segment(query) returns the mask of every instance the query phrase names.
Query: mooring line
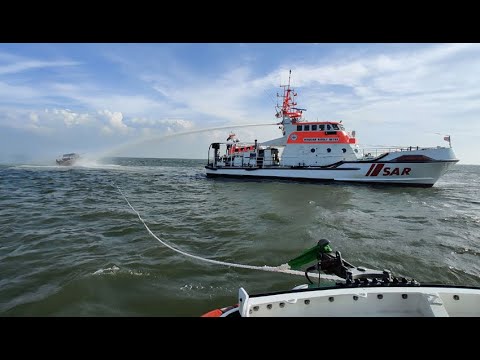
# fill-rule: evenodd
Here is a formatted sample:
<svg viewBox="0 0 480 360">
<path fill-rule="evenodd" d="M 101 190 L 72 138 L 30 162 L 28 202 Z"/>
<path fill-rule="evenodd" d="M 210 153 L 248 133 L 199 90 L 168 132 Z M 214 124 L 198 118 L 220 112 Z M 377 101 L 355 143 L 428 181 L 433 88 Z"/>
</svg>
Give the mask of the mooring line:
<svg viewBox="0 0 480 360">
<path fill-rule="evenodd" d="M 204 258 L 203 257 L 187 253 L 170 245 L 155 235 L 150 229 L 140 214 L 131 204 L 127 198 L 118 186 L 114 184 L 129 206 L 136 214 L 139 219 L 152 237 L 153 237 L 163 245 L 176 252 L 188 257 L 214 264 L 232 267 L 271 272 L 276 272 L 296 275 L 305 276 L 305 272 L 289 269 L 289 265 L 285 264 L 278 266 L 258 266 L 241 264 L 222 261 Z M 335 275 L 321 274 L 321 279 L 337 281 L 343 281 L 345 280 Z M 309 273 L 309 277 L 318 278 L 320 274 L 314 273 Z"/>
</svg>

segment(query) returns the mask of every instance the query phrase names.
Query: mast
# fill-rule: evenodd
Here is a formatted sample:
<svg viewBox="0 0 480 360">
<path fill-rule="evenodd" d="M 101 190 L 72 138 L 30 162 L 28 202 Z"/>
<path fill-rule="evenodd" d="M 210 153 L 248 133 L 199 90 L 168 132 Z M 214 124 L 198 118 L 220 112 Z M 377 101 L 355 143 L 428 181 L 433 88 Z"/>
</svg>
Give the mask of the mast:
<svg viewBox="0 0 480 360">
<path fill-rule="evenodd" d="M 293 99 L 298 95 L 294 91 L 290 86 L 291 82 L 291 69 L 289 73 L 288 85 L 280 85 L 283 89 L 283 96 L 279 96 L 277 92 L 277 97 L 281 97 L 283 99 L 281 109 L 277 104 L 278 111 L 277 109 L 276 117 L 282 117 L 284 121 L 286 117 L 290 118 L 294 123 L 297 119 L 301 118 L 302 114 L 305 109 L 299 109 L 295 107 L 298 104 Z"/>
</svg>

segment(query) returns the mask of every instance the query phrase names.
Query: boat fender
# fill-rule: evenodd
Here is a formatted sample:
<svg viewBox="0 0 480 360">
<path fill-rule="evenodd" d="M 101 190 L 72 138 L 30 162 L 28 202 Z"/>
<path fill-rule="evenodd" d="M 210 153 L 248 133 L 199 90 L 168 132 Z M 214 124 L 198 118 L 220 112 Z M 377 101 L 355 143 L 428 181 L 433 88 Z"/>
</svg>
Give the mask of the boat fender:
<svg viewBox="0 0 480 360">
<path fill-rule="evenodd" d="M 201 317 L 220 317 L 226 312 L 234 308 L 238 307 L 238 304 L 235 305 L 223 308 L 216 309 L 208 312 L 202 315 Z"/>
<path fill-rule="evenodd" d="M 221 317 L 221 316 L 223 313 L 221 309 L 217 309 L 210 311 L 202 315 L 201 317 Z"/>
</svg>

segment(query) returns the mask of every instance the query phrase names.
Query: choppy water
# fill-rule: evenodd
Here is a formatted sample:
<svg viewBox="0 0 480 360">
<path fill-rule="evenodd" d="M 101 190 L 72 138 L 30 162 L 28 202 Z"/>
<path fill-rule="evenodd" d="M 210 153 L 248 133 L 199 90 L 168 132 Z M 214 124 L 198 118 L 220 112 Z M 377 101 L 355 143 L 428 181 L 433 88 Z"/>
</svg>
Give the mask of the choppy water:
<svg viewBox="0 0 480 360">
<path fill-rule="evenodd" d="M 69 167 L 47 166 L 0 166 L 0 316 L 199 316 L 209 310 L 236 303 L 238 287 L 243 286 L 251 293 L 288 289 L 305 281 L 302 277 L 217 266 L 187 258 L 164 247 L 148 233 L 113 184 L 117 184 L 157 236 L 184 251 L 213 259 L 253 265 L 279 265 L 296 256 L 322 238 L 326 238 L 353 264 L 392 270 L 395 275 L 414 277 L 418 281 L 480 286 L 480 166 L 457 165 L 439 180 L 433 188 L 403 188 L 273 181 L 251 181 L 206 179 L 202 160 L 143 159 L 121 158 L 102 164 Z"/>
</svg>

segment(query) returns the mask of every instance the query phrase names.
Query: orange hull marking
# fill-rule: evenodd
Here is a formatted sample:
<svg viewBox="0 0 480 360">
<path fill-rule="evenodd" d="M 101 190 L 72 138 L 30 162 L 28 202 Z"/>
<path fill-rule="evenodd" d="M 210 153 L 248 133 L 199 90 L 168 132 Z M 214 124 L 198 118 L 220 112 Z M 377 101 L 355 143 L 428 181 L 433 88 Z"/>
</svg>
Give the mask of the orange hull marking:
<svg viewBox="0 0 480 360">
<path fill-rule="evenodd" d="M 223 313 L 220 309 L 216 309 L 202 315 L 201 317 L 220 317 Z"/>
<path fill-rule="evenodd" d="M 320 144 L 318 143 L 327 144 L 335 143 L 340 144 L 346 144 L 353 143 L 350 141 L 356 139 L 351 138 L 345 134 L 341 131 L 337 131 L 336 135 L 326 135 L 325 131 L 300 131 L 298 132 L 292 132 L 288 138 L 287 143 L 290 144 Z"/>
</svg>

